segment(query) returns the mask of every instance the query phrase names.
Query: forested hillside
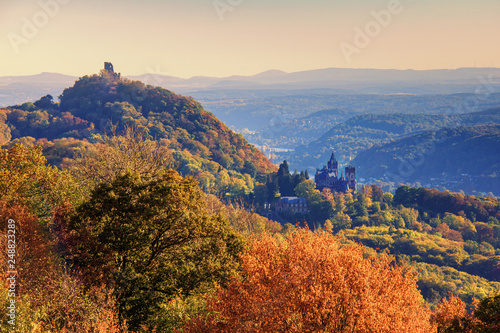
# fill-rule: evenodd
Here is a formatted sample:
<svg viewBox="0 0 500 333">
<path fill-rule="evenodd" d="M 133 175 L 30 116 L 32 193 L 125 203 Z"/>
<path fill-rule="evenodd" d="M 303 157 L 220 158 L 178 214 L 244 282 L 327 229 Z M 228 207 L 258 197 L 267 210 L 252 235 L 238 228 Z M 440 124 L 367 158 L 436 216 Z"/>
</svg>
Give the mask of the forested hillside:
<svg viewBox="0 0 500 333">
<path fill-rule="evenodd" d="M 327 160 L 332 148 L 342 160 L 347 161 L 350 156 L 355 157 L 358 153 L 377 145 L 385 143 L 414 134 L 426 131 L 435 131 L 445 128 L 452 128 L 462 126 L 469 126 L 481 124 L 500 124 L 500 108 L 495 108 L 484 111 L 471 113 L 447 115 L 423 114 L 366 114 L 355 116 L 341 123 L 337 124 L 316 140 L 306 145 L 297 147 L 295 152 L 289 161 L 295 166 L 305 167 L 309 165 L 314 166 Z"/>
<path fill-rule="evenodd" d="M 394 113 L 417 114 L 458 114 L 488 109 L 496 107 L 500 104 L 500 93 L 494 92 L 489 94 L 463 93 L 436 94 L 436 90 L 423 94 L 416 92 L 405 94 L 392 94 L 382 91 L 378 91 L 370 93 L 357 93 L 347 90 L 311 89 L 286 91 L 280 90 L 246 90 L 214 89 L 209 90 L 205 89 L 192 93 L 204 106 L 232 128 L 240 130 L 247 128 L 251 131 L 256 131 L 263 134 L 272 121 L 277 118 L 286 123 L 309 115 L 319 111 L 335 108 L 347 111 L 351 117 L 362 114 L 389 114 Z M 276 131 L 279 136 L 293 136 L 283 131 Z M 282 141 L 271 141 L 273 146 L 280 145 Z M 470 101 L 474 101 L 472 106 Z"/>
<path fill-rule="evenodd" d="M 361 177 L 393 182 L 430 184 L 435 187 L 442 186 L 455 191 L 463 190 L 469 193 L 473 191 L 491 192 L 495 195 L 500 195 L 500 177 L 498 173 L 500 169 L 500 125 L 478 125 L 474 126 L 451 128 L 447 128 L 437 131 L 429 131 L 369 149 L 360 153 L 353 162 L 357 165 Z"/>
<path fill-rule="evenodd" d="M 235 133 L 190 97 L 181 96 L 162 88 L 144 85 L 142 82 L 123 79 L 116 73 L 104 70 L 99 75 L 85 76 L 79 79 L 73 87 L 65 89 L 58 103 L 49 95 L 34 102 L 0 109 L 0 143 L 10 146 L 20 141 L 30 146 L 41 145 L 50 163 L 60 165 L 67 158 L 84 150 L 94 150 L 100 136 L 113 132 L 121 133 L 128 127 L 144 132 L 148 138 L 154 138 L 174 153 L 179 172 L 196 176 L 207 190 L 211 188 L 218 192 L 234 195 L 252 191 L 256 174 L 263 174 L 276 169 L 267 158 L 240 135 Z"/>
</svg>

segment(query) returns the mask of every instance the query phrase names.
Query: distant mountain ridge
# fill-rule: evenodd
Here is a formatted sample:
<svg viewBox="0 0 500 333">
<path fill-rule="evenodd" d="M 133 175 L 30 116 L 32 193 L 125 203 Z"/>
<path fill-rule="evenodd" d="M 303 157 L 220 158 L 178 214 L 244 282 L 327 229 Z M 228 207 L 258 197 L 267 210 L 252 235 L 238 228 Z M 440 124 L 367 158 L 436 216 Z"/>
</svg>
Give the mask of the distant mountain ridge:
<svg viewBox="0 0 500 333">
<path fill-rule="evenodd" d="M 441 88 L 433 91 L 465 92 L 479 85 L 500 86 L 500 68 L 462 68 L 454 69 L 418 70 L 372 69 L 328 68 L 323 69 L 301 71 L 289 73 L 277 70 L 270 70 L 251 76 L 232 76 L 223 78 L 209 77 L 195 77 L 183 80 L 177 82 L 182 86 L 189 86 L 201 88 L 209 88 L 214 85 L 223 86 L 222 82 L 233 89 L 246 88 L 249 83 L 253 83 L 260 88 L 275 89 L 318 89 L 322 88 L 339 89 L 347 88 L 353 93 L 369 92 L 370 88 L 378 87 L 374 91 L 382 89 L 392 87 L 385 93 L 412 93 L 410 90 L 414 89 L 417 94 L 419 89 L 424 89 L 426 85 L 441 86 Z M 172 77 L 158 74 L 148 74 L 151 79 L 158 82 L 165 78 L 165 82 L 171 82 Z M 143 75 L 140 79 L 145 79 L 148 84 L 148 78 Z M 131 80 L 136 77 L 130 76 Z"/>
<path fill-rule="evenodd" d="M 0 77 L 0 83 L 6 83 L 10 82 L 23 83 L 33 82 L 42 83 L 48 83 L 53 82 L 62 83 L 75 82 L 78 78 L 73 76 L 57 73 L 47 72 L 43 72 L 35 75 L 13 76 L 8 76 Z"/>
<path fill-rule="evenodd" d="M 194 93 L 201 89 L 218 89 L 227 88 L 240 90 L 249 89 L 282 90 L 328 89 L 333 93 L 366 93 L 389 94 L 403 93 L 410 94 L 475 92 L 477 88 L 484 92 L 500 91 L 500 68 L 471 68 L 424 70 L 364 69 L 336 68 L 328 68 L 287 73 L 277 70 L 270 70 L 251 76 L 235 75 L 223 78 L 198 76 L 185 79 L 157 73 L 147 73 L 135 76 L 126 76 L 131 79 L 174 90 L 180 93 Z M 79 78 L 77 77 L 54 73 L 42 73 L 37 75 L 0 77 L 0 107 L 28 101 L 27 96 L 41 96 L 40 89 L 55 96 L 59 95 L 63 88 L 69 86 Z M 45 84 L 44 88 L 38 85 Z"/>
</svg>

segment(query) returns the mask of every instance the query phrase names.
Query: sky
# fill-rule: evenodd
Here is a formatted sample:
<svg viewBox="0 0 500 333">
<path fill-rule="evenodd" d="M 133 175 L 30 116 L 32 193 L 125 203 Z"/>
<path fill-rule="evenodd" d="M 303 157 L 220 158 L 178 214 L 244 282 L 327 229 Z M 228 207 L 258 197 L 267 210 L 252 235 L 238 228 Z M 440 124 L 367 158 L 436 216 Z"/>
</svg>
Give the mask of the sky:
<svg viewBox="0 0 500 333">
<path fill-rule="evenodd" d="M 112 62 L 116 70 L 127 76 L 154 73 L 187 78 L 194 76 L 210 76 L 251 75 L 273 69 L 289 72 L 333 67 L 340 68 L 449 69 L 464 67 L 500 67 L 499 18 L 500 0 L 222 0 L 0 0 L 0 76 L 37 74 L 43 72 L 54 72 L 77 76 L 96 73 L 103 67 L 104 60 Z"/>
</svg>

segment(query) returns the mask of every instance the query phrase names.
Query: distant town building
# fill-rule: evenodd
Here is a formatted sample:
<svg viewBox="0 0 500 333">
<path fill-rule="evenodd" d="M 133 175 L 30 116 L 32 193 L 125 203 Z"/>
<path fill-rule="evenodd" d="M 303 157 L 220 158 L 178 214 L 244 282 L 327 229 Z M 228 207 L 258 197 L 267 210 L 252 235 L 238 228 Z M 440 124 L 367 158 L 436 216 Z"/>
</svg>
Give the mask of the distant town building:
<svg viewBox="0 0 500 333">
<path fill-rule="evenodd" d="M 308 213 L 308 209 L 307 202 L 305 198 L 293 197 L 282 197 L 276 202 L 275 206 L 275 210 L 278 212 L 293 211 L 291 212 L 304 214 Z"/>
<path fill-rule="evenodd" d="M 332 152 L 330 159 L 327 164 L 327 166 L 325 166 L 321 169 L 317 169 L 315 177 L 316 188 L 321 191 L 325 188 L 329 188 L 333 192 L 339 192 L 346 193 L 351 190 L 355 192 L 356 190 L 356 168 L 351 165 L 345 167 L 345 178 L 343 172 L 339 177 L 339 164 L 335 156 L 334 152 Z"/>
</svg>

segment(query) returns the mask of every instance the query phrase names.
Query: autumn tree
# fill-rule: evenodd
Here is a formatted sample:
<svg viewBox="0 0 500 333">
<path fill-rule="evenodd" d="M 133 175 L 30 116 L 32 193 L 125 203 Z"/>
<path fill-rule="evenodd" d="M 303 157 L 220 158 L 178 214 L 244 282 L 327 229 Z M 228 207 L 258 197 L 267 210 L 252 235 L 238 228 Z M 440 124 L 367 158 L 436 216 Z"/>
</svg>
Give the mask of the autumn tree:
<svg viewBox="0 0 500 333">
<path fill-rule="evenodd" d="M 474 314 L 475 318 L 479 321 L 477 325 L 480 332 L 489 333 L 500 332 L 500 295 L 497 290 L 497 295 L 492 296 L 484 299 L 480 302 L 475 310 Z"/>
<path fill-rule="evenodd" d="M 381 188 L 375 185 L 371 185 L 372 191 L 372 200 L 376 202 L 382 202 L 384 198 L 384 194 Z"/>
<path fill-rule="evenodd" d="M 459 298 L 450 293 L 449 293 L 448 297 L 443 299 L 432 315 L 431 322 L 437 326 L 437 333 L 460 332 L 474 332 L 475 323 L 473 319 L 466 310 L 466 304 Z"/>
<path fill-rule="evenodd" d="M 29 148 L 21 144 L 17 144 L 9 149 L 0 149 L 0 191 L 3 200 L 11 200 L 18 201 L 33 195 L 33 184 L 48 180 L 47 174 L 45 166 L 46 160 L 42 153 L 41 147 Z"/>
<path fill-rule="evenodd" d="M 475 308 L 472 315 L 467 311 L 465 303 L 459 298 L 449 292 L 448 298 L 444 298 L 431 316 L 431 321 L 437 328 L 438 333 L 449 333 L 454 332 L 473 333 L 477 332 L 484 333 L 495 333 L 500 331 L 500 298 L 499 294 L 485 298 L 479 302 L 476 301 Z"/>
<path fill-rule="evenodd" d="M 1 200 L 10 204 L 17 203 L 21 203 L 29 207 L 31 212 L 40 217 L 46 217 L 50 216 L 52 208 L 63 203 L 64 201 L 77 202 L 81 196 L 81 190 L 69 172 L 59 170 L 55 167 L 47 165 L 46 159 L 43 154 L 40 146 L 36 146 L 29 148 L 22 144 L 16 144 L 8 149 L 0 149 L 0 192 Z"/>
<path fill-rule="evenodd" d="M 87 287 L 103 285 L 114 287 L 121 316 L 135 331 L 145 324 L 150 330 L 155 325 L 161 326 L 168 315 L 160 310 L 177 297 L 185 298 L 191 295 L 208 290 L 215 283 L 224 283 L 237 266 L 236 259 L 242 243 L 239 237 L 229 227 L 226 219 L 219 215 L 211 215 L 207 213 L 202 193 L 194 179 L 181 177 L 174 170 L 168 170 L 157 179 L 145 180 L 137 174 L 120 175 L 108 183 L 101 183 L 92 192 L 89 200 L 77 208 L 68 221 L 62 216 L 59 223 L 59 228 L 66 231 L 64 238 L 74 266 L 82 274 Z"/>
<path fill-rule="evenodd" d="M 324 224 L 323 227 L 323 229 L 327 232 L 332 232 L 334 228 L 333 224 L 332 224 L 331 220 L 327 219 Z"/>
<path fill-rule="evenodd" d="M 186 323 L 183 332 L 432 332 L 429 322 L 430 313 L 424 305 L 420 294 L 416 287 L 416 276 L 408 267 L 396 265 L 387 255 L 365 258 L 363 246 L 342 246 L 339 239 L 326 232 L 313 233 L 303 229 L 294 229 L 286 240 L 279 241 L 268 235 L 253 240 L 249 249 L 242 257 L 242 273 L 225 288 L 221 286 L 208 301 L 208 315 L 198 317 Z"/>
<path fill-rule="evenodd" d="M 84 150 L 71 166 L 72 170 L 80 181 L 90 186 L 100 183 L 109 183 L 118 176 L 128 173 L 134 173 L 140 176 L 142 180 L 147 181 L 158 178 L 170 167 L 174 166 L 173 156 L 170 150 L 155 141 L 147 139 L 146 134 L 143 130 L 139 130 L 132 127 L 126 127 L 120 136 L 115 133 L 111 136 L 103 135 L 98 138 L 99 142 L 94 149 Z"/>
<path fill-rule="evenodd" d="M 341 212 L 337 212 L 334 216 L 334 225 L 335 231 L 339 231 L 345 229 L 349 229 L 351 226 L 352 219 L 346 214 Z"/>
<path fill-rule="evenodd" d="M 437 233 L 438 232 L 441 233 L 443 237 L 451 240 L 459 242 L 463 242 L 463 240 L 462 236 L 458 231 L 450 229 L 446 223 L 442 223 L 435 229 Z"/>
<path fill-rule="evenodd" d="M 9 150 L 0 150 L 0 192 L 2 196 L 0 200 L 0 248 L 4 249 L 11 248 L 15 241 L 15 254 L 3 250 L 0 256 L 0 274 L 7 277 L 7 271 L 17 270 L 16 283 L 16 332 L 61 332 L 66 331 L 91 332 L 125 332 L 125 328 L 119 321 L 113 299 L 107 293 L 106 289 L 96 288 L 86 292 L 80 287 L 81 283 L 73 277 L 69 276 L 54 245 L 55 241 L 50 228 L 51 208 L 61 203 L 63 199 L 70 201 L 75 194 L 72 188 L 71 176 L 67 173 L 46 165 L 40 147 L 28 148 L 21 144 L 12 146 Z M 7 298 L 7 289 L 3 283 L 0 288 L 2 306 L 0 310 L 0 327 L 7 329 L 6 317 L 4 302 Z"/>
<path fill-rule="evenodd" d="M 294 190 L 297 196 L 306 198 L 309 204 L 315 203 L 319 203 L 321 200 L 321 193 L 318 189 L 317 191 L 314 181 L 310 180 L 304 180 L 304 181 L 297 185 Z"/>
</svg>

